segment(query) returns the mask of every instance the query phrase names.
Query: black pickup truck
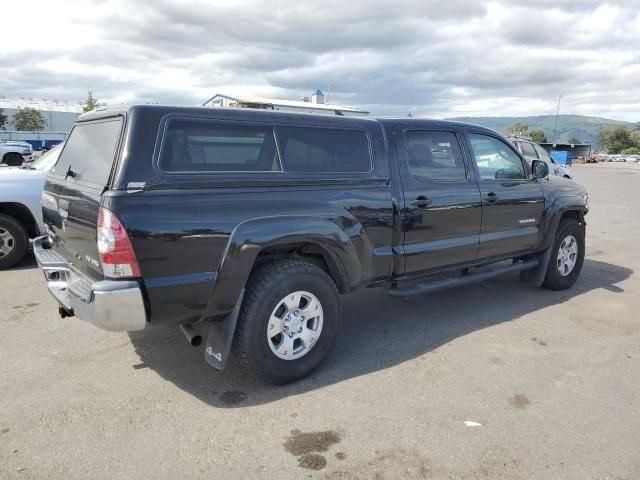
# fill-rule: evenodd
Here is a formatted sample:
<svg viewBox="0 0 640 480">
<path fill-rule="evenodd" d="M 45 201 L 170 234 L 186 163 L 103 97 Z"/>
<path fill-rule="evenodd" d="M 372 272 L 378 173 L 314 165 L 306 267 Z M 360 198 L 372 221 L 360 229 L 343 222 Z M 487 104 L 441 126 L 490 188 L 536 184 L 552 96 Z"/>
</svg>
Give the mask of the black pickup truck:
<svg viewBox="0 0 640 480">
<path fill-rule="evenodd" d="M 148 105 L 91 112 L 80 117 L 46 183 L 42 201 L 47 234 L 34 242 L 34 252 L 63 317 L 74 315 L 109 331 L 132 331 L 160 324 L 178 324 L 193 345 L 204 343 L 205 359 L 217 368 L 224 368 L 233 346 L 251 372 L 270 383 L 286 383 L 307 375 L 326 357 L 339 331 L 340 296 L 363 287 L 386 286 L 391 295 L 403 297 L 484 279 L 503 273 L 520 272 L 521 281 L 554 289 L 570 288 L 580 273 L 585 251 L 586 190 L 572 180 L 549 176 L 547 164 L 535 160 L 531 166 L 502 136 L 486 128 L 462 123 L 407 118 L 385 119 L 299 114 L 243 109 L 209 109 Z"/>
</svg>

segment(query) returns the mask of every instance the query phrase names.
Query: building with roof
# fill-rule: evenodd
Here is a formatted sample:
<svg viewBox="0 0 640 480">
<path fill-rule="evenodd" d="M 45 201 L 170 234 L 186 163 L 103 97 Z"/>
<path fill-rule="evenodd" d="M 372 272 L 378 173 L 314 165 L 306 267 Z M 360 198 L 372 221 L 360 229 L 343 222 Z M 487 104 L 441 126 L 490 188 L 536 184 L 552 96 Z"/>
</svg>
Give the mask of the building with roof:
<svg viewBox="0 0 640 480">
<path fill-rule="evenodd" d="M 74 103 L 66 101 L 52 100 L 35 100 L 31 98 L 9 99 L 0 97 L 0 109 L 4 109 L 4 113 L 8 118 L 8 125 L 4 128 L 9 131 L 15 115 L 18 111 L 25 108 L 31 108 L 40 111 L 44 117 L 46 122 L 45 128 L 42 132 L 68 132 L 72 127 L 78 115 L 83 112 L 83 102 Z"/>
<path fill-rule="evenodd" d="M 18 140 L 30 142 L 35 149 L 46 146 L 50 146 L 66 139 L 77 118 L 83 111 L 83 102 L 74 103 L 67 101 L 26 98 L 12 99 L 0 97 L 0 108 L 7 117 L 7 121 L 4 130 L 0 130 L 0 140 Z M 25 108 L 30 108 L 40 111 L 45 120 L 45 128 L 40 131 L 16 131 L 13 126 L 13 121 L 17 112 Z"/>
<path fill-rule="evenodd" d="M 540 143 L 540 145 L 551 154 L 553 152 L 568 152 L 572 158 L 579 157 L 583 157 L 587 158 L 591 157 L 592 151 L 592 145 L 588 144 L 579 144 L 557 143 Z"/>
<path fill-rule="evenodd" d="M 323 114 L 346 116 L 359 116 L 368 115 L 369 111 L 365 111 L 353 106 L 348 106 L 325 103 L 325 96 L 319 88 L 311 97 L 304 97 L 298 101 L 246 96 L 234 96 L 218 93 L 213 96 L 203 103 L 204 107 L 225 108 L 247 108 L 262 109 L 286 112 Z"/>
</svg>

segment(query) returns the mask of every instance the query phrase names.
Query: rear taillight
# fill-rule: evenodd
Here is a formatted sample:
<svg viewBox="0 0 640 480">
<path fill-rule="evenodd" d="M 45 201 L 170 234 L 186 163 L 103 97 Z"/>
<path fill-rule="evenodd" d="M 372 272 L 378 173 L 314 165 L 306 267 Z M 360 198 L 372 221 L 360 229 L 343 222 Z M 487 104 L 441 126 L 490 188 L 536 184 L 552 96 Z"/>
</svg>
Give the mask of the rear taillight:
<svg viewBox="0 0 640 480">
<path fill-rule="evenodd" d="M 125 229 L 114 213 L 107 209 L 101 207 L 98 214 L 97 227 L 97 245 L 104 276 L 112 278 L 127 278 L 140 277 L 140 269 L 132 246 Z"/>
</svg>

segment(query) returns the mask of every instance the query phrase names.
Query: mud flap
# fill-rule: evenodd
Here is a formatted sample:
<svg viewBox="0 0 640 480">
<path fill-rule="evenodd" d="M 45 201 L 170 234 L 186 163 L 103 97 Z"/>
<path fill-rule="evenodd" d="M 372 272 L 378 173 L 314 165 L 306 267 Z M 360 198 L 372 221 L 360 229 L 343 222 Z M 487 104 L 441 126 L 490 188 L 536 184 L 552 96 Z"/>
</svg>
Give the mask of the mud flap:
<svg viewBox="0 0 640 480">
<path fill-rule="evenodd" d="M 523 283 L 539 287 L 543 284 L 549 264 L 550 259 L 554 244 L 553 242 L 547 249 L 532 257 L 532 259 L 538 259 L 539 262 L 537 267 L 529 270 L 520 271 L 520 281 Z"/>
<path fill-rule="evenodd" d="M 213 322 L 210 327 L 207 337 L 205 351 L 205 360 L 216 369 L 222 370 L 226 367 L 232 344 L 239 313 L 242 303 L 244 295 L 244 289 L 243 289 L 231 313 L 221 321 Z"/>
</svg>

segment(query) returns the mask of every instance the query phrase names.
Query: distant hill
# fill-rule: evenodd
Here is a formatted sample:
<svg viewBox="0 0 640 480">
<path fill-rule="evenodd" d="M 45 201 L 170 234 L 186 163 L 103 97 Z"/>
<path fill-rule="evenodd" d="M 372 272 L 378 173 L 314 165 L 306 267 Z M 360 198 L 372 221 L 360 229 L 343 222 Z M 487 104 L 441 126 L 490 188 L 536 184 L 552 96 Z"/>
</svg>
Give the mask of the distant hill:
<svg viewBox="0 0 640 480">
<path fill-rule="evenodd" d="M 571 138 L 578 138 L 581 142 L 596 146 L 598 142 L 598 133 L 600 129 L 610 129 L 619 124 L 632 128 L 640 128 L 640 123 L 633 123 L 597 117 L 574 115 L 559 115 L 557 124 L 555 142 L 559 143 L 566 142 Z M 541 115 L 537 116 L 509 117 L 456 117 L 448 120 L 461 121 L 481 125 L 503 133 L 508 126 L 518 122 L 528 125 L 529 130 L 543 130 L 548 140 L 552 140 L 555 119 L 555 115 Z"/>
</svg>

